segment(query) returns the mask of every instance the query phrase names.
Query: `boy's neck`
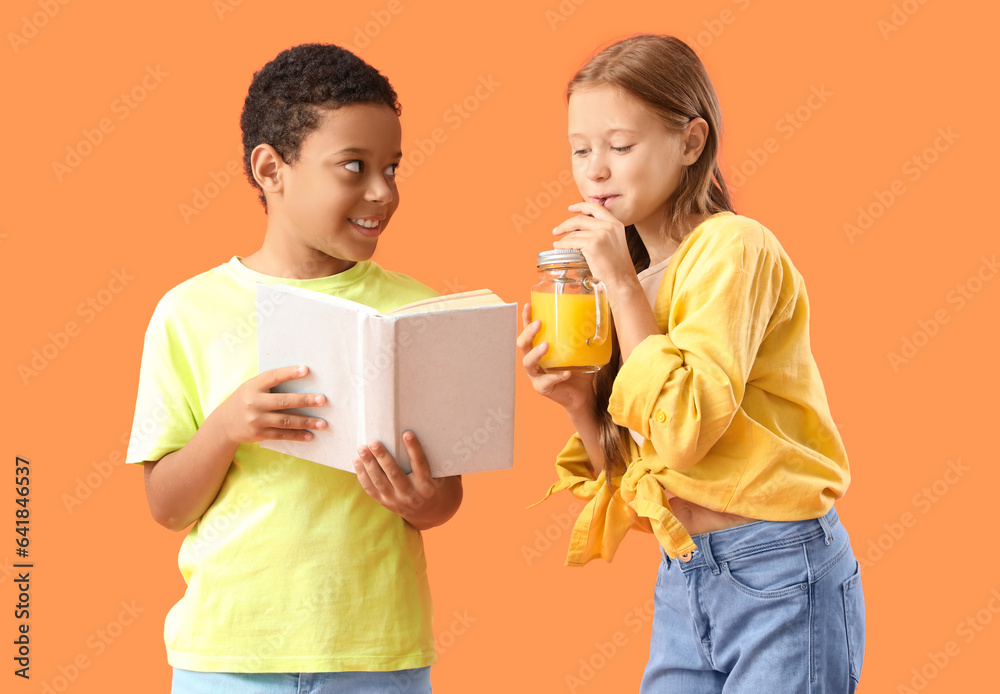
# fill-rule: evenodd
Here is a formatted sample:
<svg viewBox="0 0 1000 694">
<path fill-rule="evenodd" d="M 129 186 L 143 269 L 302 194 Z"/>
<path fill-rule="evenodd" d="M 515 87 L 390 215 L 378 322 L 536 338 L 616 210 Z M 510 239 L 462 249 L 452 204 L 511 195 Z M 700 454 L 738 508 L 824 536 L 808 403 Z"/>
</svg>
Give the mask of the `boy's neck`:
<svg viewBox="0 0 1000 694">
<path fill-rule="evenodd" d="M 266 236 L 262 246 L 258 251 L 242 259 L 242 265 L 256 272 L 277 278 L 301 280 L 327 277 L 341 273 L 354 267 L 357 261 L 341 259 L 326 254 L 314 249 L 300 246 L 294 247 L 286 247 L 272 240 L 270 236 Z"/>
</svg>

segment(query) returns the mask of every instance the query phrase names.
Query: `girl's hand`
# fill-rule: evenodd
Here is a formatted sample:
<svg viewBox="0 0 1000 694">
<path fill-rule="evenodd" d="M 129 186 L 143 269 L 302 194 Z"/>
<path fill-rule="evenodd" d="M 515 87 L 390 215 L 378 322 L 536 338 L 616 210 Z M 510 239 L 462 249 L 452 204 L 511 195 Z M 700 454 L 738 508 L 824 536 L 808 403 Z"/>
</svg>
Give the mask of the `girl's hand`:
<svg viewBox="0 0 1000 694">
<path fill-rule="evenodd" d="M 541 329 L 541 321 L 531 322 L 531 303 L 526 303 L 522 310 L 522 321 L 525 328 L 517 338 L 517 345 L 523 355 L 522 364 L 536 391 L 562 406 L 571 414 L 579 412 L 592 412 L 595 396 L 593 383 L 595 374 L 568 371 L 552 374 L 543 372 L 539 365 L 540 360 L 549 351 L 549 342 L 543 342 L 532 349 L 532 341 Z"/>
<path fill-rule="evenodd" d="M 580 202 L 569 206 L 569 210 L 579 214 L 561 223 L 553 230 L 553 234 L 561 236 L 553 244 L 554 248 L 577 248 L 581 250 L 594 277 L 602 281 L 609 290 L 623 282 L 635 282 L 636 273 L 628 250 L 624 225 L 602 205 L 592 202 Z"/>
</svg>

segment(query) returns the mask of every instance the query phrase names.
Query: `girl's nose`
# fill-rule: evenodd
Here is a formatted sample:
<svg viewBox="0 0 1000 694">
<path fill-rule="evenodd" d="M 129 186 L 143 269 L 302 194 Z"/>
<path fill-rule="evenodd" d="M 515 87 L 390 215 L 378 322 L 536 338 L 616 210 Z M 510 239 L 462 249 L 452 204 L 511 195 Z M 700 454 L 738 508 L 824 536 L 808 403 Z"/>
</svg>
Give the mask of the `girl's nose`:
<svg viewBox="0 0 1000 694">
<path fill-rule="evenodd" d="M 595 181 L 600 181 L 606 179 L 610 174 L 605 157 L 596 152 L 592 152 L 587 164 L 586 174 L 589 179 Z"/>
</svg>

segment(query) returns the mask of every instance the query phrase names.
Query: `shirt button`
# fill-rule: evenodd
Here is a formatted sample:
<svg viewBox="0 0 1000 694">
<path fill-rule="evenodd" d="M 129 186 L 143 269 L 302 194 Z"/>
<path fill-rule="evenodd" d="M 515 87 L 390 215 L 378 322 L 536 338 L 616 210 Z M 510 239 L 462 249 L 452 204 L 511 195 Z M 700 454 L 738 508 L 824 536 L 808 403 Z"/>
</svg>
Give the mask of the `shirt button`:
<svg viewBox="0 0 1000 694">
<path fill-rule="evenodd" d="M 666 414 L 662 410 L 658 410 L 655 415 L 657 423 L 665 423 L 667 419 Z"/>
</svg>

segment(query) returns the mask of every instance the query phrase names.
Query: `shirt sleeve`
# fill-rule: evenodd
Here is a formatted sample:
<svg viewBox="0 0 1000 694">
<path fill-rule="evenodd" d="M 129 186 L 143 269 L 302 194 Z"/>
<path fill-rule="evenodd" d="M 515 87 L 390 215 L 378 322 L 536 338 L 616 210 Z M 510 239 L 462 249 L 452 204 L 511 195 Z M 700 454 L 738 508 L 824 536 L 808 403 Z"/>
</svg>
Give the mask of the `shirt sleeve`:
<svg viewBox="0 0 1000 694">
<path fill-rule="evenodd" d="M 135 413 L 126 458 L 126 463 L 142 463 L 146 461 L 157 461 L 165 455 L 183 447 L 196 433 L 198 426 L 184 383 L 183 368 L 187 361 L 177 347 L 171 349 L 163 340 L 154 324 L 156 318 L 154 313 L 154 319 L 145 335 Z"/>
<path fill-rule="evenodd" d="M 783 270 L 779 259 L 764 246 L 750 243 L 740 235 L 699 252 L 686 275 L 676 283 L 670 309 L 668 334 L 649 336 L 635 348 L 624 363 L 614 383 L 608 408 L 616 424 L 631 428 L 649 440 L 665 466 L 679 471 L 696 464 L 727 430 L 741 403 L 749 374 L 779 298 Z"/>
</svg>

